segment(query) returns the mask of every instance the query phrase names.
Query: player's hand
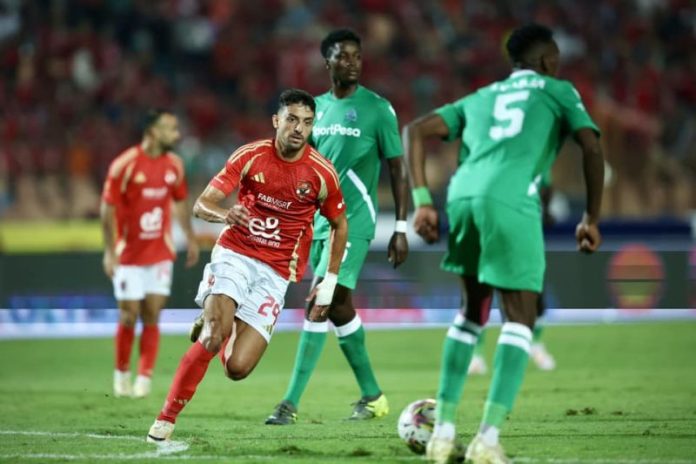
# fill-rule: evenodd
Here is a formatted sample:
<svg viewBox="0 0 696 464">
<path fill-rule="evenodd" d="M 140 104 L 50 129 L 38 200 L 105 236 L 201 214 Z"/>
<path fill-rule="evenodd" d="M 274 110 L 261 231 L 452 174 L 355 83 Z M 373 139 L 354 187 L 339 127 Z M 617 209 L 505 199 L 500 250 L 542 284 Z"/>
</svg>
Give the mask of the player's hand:
<svg viewBox="0 0 696 464">
<path fill-rule="evenodd" d="M 198 244 L 194 236 L 187 240 L 187 255 L 185 264 L 186 268 L 190 268 L 194 266 L 198 262 L 199 258 L 199 254 L 200 252 Z"/>
<path fill-rule="evenodd" d="M 243 205 L 238 204 L 230 208 L 225 219 L 225 222 L 230 225 L 237 225 L 247 227 L 249 222 L 249 210 Z"/>
<path fill-rule="evenodd" d="M 329 305 L 318 305 L 314 304 L 311 309 L 308 316 L 308 320 L 311 322 L 325 322 L 328 316 Z"/>
<path fill-rule="evenodd" d="M 104 272 L 108 278 L 112 279 L 113 278 L 115 263 L 115 257 L 113 252 L 109 251 L 105 251 L 103 257 L 102 263 Z"/>
<path fill-rule="evenodd" d="M 586 215 L 576 228 L 576 238 L 578 251 L 585 253 L 592 253 L 598 249 L 601 243 L 601 235 L 597 224 L 589 221 Z"/>
<path fill-rule="evenodd" d="M 390 240 L 388 247 L 388 261 L 396 268 L 406 260 L 409 252 L 408 241 L 405 233 L 394 232 Z"/>
<path fill-rule="evenodd" d="M 439 216 L 437 210 L 431 205 L 417 207 L 414 217 L 413 224 L 414 229 L 418 235 L 422 237 L 426 243 L 431 244 L 439 241 Z"/>
</svg>

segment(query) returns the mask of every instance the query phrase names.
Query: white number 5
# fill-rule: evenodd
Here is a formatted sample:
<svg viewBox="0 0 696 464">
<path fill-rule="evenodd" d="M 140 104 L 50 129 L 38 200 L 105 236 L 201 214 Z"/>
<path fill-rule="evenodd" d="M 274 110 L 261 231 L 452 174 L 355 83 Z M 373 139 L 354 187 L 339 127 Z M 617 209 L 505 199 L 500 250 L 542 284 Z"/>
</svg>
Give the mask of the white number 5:
<svg viewBox="0 0 696 464">
<path fill-rule="evenodd" d="M 511 104 L 527 100 L 529 96 L 529 91 L 521 91 L 497 96 L 494 107 L 493 116 L 496 121 L 501 124 L 492 126 L 489 131 L 489 135 L 492 139 L 497 141 L 505 138 L 509 138 L 518 134 L 522 129 L 525 114 L 523 110 L 519 108 L 510 108 Z"/>
</svg>

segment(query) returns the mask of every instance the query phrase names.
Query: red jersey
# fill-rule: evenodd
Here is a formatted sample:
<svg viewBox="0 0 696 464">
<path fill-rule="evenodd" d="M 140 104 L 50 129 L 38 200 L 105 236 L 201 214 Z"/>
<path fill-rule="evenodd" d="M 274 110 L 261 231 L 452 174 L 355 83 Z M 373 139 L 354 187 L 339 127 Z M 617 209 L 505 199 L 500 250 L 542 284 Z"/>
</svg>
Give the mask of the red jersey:
<svg viewBox="0 0 696 464">
<path fill-rule="evenodd" d="M 116 252 L 121 265 L 147 265 L 176 258 L 171 232 L 171 220 L 172 200 L 179 201 L 184 200 L 188 193 L 182 160 L 172 152 L 153 158 L 144 153 L 140 145 L 127 149 L 112 162 L 103 188 L 102 199 L 115 208 L 117 236 Z"/>
<path fill-rule="evenodd" d="M 313 234 L 313 219 L 317 209 L 326 218 L 333 219 L 346 211 L 339 185 L 338 176 L 332 164 L 308 144 L 299 159 L 292 162 L 284 160 L 275 150 L 274 139 L 258 141 L 241 147 L 232 154 L 221 171 L 208 184 L 228 195 L 239 187 L 238 203 L 243 204 L 249 211 L 250 218 L 248 227 L 228 226 L 221 232 L 218 242 L 221 246 L 265 263 L 270 266 L 284 278 L 295 282 L 301 279 L 305 271 Z"/>
</svg>

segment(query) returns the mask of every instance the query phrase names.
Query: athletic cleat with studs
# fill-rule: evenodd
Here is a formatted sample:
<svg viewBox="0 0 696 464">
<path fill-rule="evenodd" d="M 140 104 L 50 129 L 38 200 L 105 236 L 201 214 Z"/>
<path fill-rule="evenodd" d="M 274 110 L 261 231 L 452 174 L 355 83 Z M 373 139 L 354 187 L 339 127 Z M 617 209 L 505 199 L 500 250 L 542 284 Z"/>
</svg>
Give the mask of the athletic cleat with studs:
<svg viewBox="0 0 696 464">
<path fill-rule="evenodd" d="M 202 310 L 201 312 L 195 319 L 189 331 L 189 338 L 192 343 L 195 343 L 198 339 L 203 328 L 204 324 L 204 315 Z"/>
<path fill-rule="evenodd" d="M 175 428 L 175 424 L 167 421 L 161 420 L 155 420 L 155 421 L 149 430 L 147 437 L 147 442 L 154 443 L 160 443 L 169 440 Z"/>
<path fill-rule="evenodd" d="M 138 398 L 143 398 L 149 395 L 151 391 L 151 378 L 143 375 L 138 375 L 134 383 L 133 388 L 133 397 Z"/>
<path fill-rule="evenodd" d="M 267 418 L 265 422 L 266 425 L 290 425 L 296 423 L 297 419 L 297 408 L 289 402 L 284 400 L 277 405 L 272 415 Z"/>
<path fill-rule="evenodd" d="M 548 351 L 543 343 L 532 343 L 530 350 L 530 356 L 537 367 L 541 370 L 546 371 L 550 371 L 555 369 L 556 365 L 555 359 Z"/>
<path fill-rule="evenodd" d="M 476 435 L 468 447 L 465 456 L 467 463 L 476 464 L 512 464 L 511 460 L 507 458 L 503 449 L 500 444 L 498 444 L 491 446 L 486 444 L 480 435 Z"/>
<path fill-rule="evenodd" d="M 388 414 L 389 410 L 388 402 L 386 397 L 382 392 L 374 401 L 364 397 L 354 404 L 354 408 L 349 420 L 366 420 L 383 417 Z"/>
<path fill-rule="evenodd" d="M 115 370 L 114 372 L 113 387 L 114 397 L 132 397 L 133 393 L 131 382 L 131 373 L 127 371 L 123 371 Z"/>
<path fill-rule="evenodd" d="M 487 364 L 483 356 L 479 355 L 474 355 L 471 360 L 468 369 L 468 375 L 483 375 L 487 374 L 488 370 Z"/>
</svg>

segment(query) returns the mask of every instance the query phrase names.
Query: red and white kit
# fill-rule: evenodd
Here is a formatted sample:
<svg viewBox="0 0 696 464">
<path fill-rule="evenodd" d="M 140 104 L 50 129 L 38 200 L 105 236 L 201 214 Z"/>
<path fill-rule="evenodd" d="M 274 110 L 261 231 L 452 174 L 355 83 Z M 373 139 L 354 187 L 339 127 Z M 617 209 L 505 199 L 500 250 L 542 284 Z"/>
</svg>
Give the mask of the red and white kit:
<svg viewBox="0 0 696 464">
<path fill-rule="evenodd" d="M 116 250 L 119 264 L 114 274 L 114 286 L 117 299 L 143 299 L 145 293 L 169 294 L 172 264 L 176 255 L 171 233 L 172 201 L 183 201 L 188 193 L 182 160 L 173 153 L 166 153 L 154 158 L 147 156 L 139 145 L 127 149 L 112 162 L 103 189 L 102 197 L 105 202 L 114 206 L 117 233 Z"/>
<path fill-rule="evenodd" d="M 298 282 L 305 272 L 312 240 L 314 215 L 317 210 L 331 220 L 344 212 L 345 207 L 336 172 L 332 164 L 307 144 L 300 159 L 293 162 L 286 161 L 276 151 L 273 139 L 259 141 L 243 146 L 233 153 L 222 170 L 211 180 L 210 185 L 228 195 L 238 188 L 238 202 L 249 210 L 249 227 L 228 226 L 221 233 L 211 259 L 205 270 L 196 301 L 201 307 L 208 294 L 226 294 L 234 299 L 239 307 L 236 315 L 249 324 L 269 339 L 283 303 L 288 282 Z M 248 260 L 246 265 L 239 265 L 238 259 Z M 224 252 L 221 247 L 234 253 Z"/>
</svg>

